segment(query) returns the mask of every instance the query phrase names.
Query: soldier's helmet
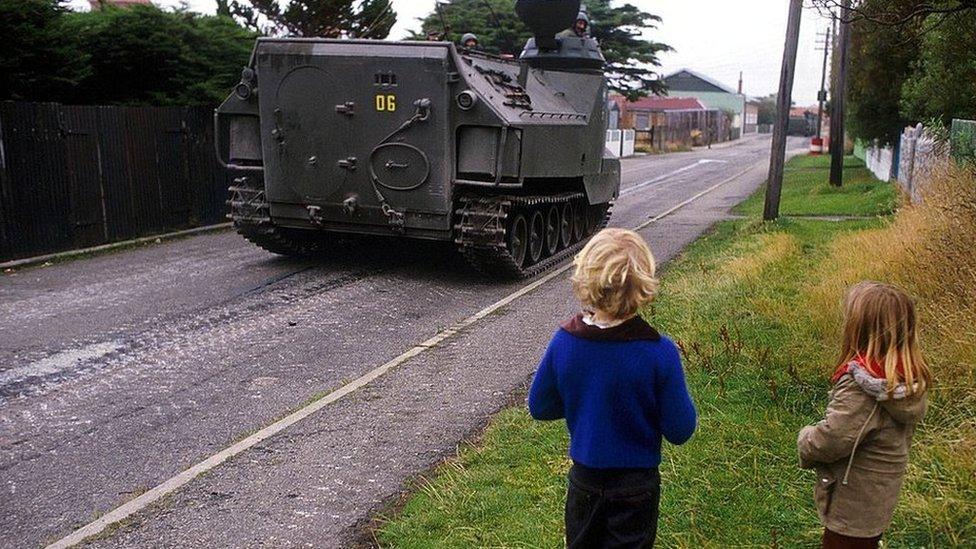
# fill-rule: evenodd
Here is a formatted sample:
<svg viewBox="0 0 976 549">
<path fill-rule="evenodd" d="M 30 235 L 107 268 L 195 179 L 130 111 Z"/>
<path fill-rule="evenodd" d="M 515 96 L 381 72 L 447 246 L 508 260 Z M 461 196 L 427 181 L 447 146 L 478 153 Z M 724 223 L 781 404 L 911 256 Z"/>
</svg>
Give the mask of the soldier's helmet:
<svg viewBox="0 0 976 549">
<path fill-rule="evenodd" d="M 465 47 L 476 47 L 479 43 L 478 39 L 476 35 L 472 33 L 467 33 L 462 36 L 461 41 L 461 45 Z M 473 41 L 473 45 L 468 43 Z"/>
</svg>

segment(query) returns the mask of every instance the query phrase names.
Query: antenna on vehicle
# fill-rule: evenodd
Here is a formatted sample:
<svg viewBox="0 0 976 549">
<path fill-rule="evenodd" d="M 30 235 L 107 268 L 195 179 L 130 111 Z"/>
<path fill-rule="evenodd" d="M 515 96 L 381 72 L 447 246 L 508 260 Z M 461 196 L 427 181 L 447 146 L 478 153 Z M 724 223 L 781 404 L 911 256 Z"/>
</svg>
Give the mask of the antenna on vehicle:
<svg viewBox="0 0 976 549">
<path fill-rule="evenodd" d="M 442 2 L 435 2 L 435 10 L 441 22 L 442 27 L 442 31 L 441 39 L 444 39 L 450 31 L 450 27 L 447 23 L 444 17 L 442 10 Z"/>
<path fill-rule="evenodd" d="M 494 20 L 496 28 L 502 28 L 501 23 L 496 13 L 491 5 L 489 0 L 483 0 L 484 5 L 487 7 L 491 15 Z"/>
</svg>

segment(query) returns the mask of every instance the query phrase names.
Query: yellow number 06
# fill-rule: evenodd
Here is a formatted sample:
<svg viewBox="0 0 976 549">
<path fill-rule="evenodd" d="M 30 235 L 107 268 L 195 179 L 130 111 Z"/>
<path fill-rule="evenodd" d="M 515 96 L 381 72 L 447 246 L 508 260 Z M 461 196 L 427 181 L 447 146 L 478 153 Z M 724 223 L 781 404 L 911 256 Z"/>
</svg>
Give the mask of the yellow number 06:
<svg viewBox="0 0 976 549">
<path fill-rule="evenodd" d="M 375 96 L 375 106 L 377 111 L 381 111 L 392 112 L 396 110 L 396 96 L 391 94 L 387 95 L 379 94 Z"/>
</svg>

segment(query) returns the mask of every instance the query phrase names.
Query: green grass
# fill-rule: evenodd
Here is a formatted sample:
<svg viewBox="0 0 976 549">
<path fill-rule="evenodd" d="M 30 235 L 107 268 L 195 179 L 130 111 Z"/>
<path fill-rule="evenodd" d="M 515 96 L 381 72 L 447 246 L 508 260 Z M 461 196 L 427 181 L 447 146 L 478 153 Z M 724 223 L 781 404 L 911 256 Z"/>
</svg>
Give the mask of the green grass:
<svg viewBox="0 0 976 549">
<path fill-rule="evenodd" d="M 816 413 L 828 388 L 825 381 L 794 383 L 786 372 L 792 359 L 819 355 L 821 349 L 804 339 L 793 339 L 790 326 L 774 314 L 761 313 L 764 302 L 787 303 L 796 292 L 796 282 L 824 254 L 824 246 L 834 235 L 877 224 L 872 222 L 785 221 L 767 228 L 749 220 L 721 223 L 713 233 L 699 240 L 664 276 L 660 301 L 648 313 L 654 323 L 682 343 L 689 354 L 686 363 L 690 385 L 700 412 L 700 428 L 691 442 L 680 448 L 667 447 L 661 469 L 664 482 L 659 540 L 665 546 L 709 543 L 768 545 L 774 535 L 783 542 L 815 543 L 819 529 L 810 498 L 810 478 L 795 467 L 795 435 Z M 433 539 L 442 547 L 558 547 L 562 542 L 562 508 L 565 486 L 567 436 L 562 422 L 534 423 L 523 408 L 505 410 L 492 422 L 482 440 L 461 450 L 457 459 L 444 466 L 408 502 L 396 519 L 383 525 L 378 537 L 385 546 L 428 547 Z M 726 349 L 721 333 L 729 329 L 738 351 Z M 775 397 L 769 388 L 770 378 L 777 384 Z"/>
<path fill-rule="evenodd" d="M 893 186 L 875 179 L 860 160 L 852 156 L 845 157 L 844 168 L 844 184 L 839 188 L 828 183 L 830 159 L 827 155 L 805 155 L 795 157 L 788 162 L 784 171 L 784 181 L 781 197 L 780 214 L 788 216 L 822 216 L 837 215 L 870 216 L 891 213 L 896 205 L 897 195 Z M 762 212 L 765 188 L 741 204 L 736 210 L 740 214 L 759 216 Z"/>
<path fill-rule="evenodd" d="M 811 314 L 837 249 L 836 243 L 864 233 L 886 229 L 890 221 L 884 218 L 838 222 L 787 218 L 766 225 L 750 218 L 724 222 L 689 247 L 664 273 L 659 298 L 644 316 L 681 344 L 690 387 L 700 414 L 699 428 L 691 442 L 678 448 L 665 444 L 661 473 L 663 480 L 659 545 L 665 547 L 817 547 L 821 530 L 812 502 L 813 474 L 797 469 L 795 442 L 798 429 L 820 418 L 825 405 L 836 322 L 829 314 Z M 505 410 L 491 421 L 482 439 L 461 446 L 457 456 L 436 469 L 392 516 L 379 520 L 376 535 L 381 545 L 391 547 L 560 547 L 563 543 L 563 511 L 568 439 L 563 422 L 534 422 L 522 406 Z M 972 520 L 976 495 L 965 466 L 952 462 L 952 448 L 922 429 L 896 519 L 885 540 L 889 547 L 951 546 L 976 537 Z M 876 214 L 890 206 L 882 201 L 867 202 L 848 194 L 848 208 L 835 197 L 809 193 L 809 210 L 840 215 Z M 795 159 L 787 178 L 804 180 L 807 168 L 820 160 Z M 876 182 L 870 195 L 894 197 Z"/>
</svg>

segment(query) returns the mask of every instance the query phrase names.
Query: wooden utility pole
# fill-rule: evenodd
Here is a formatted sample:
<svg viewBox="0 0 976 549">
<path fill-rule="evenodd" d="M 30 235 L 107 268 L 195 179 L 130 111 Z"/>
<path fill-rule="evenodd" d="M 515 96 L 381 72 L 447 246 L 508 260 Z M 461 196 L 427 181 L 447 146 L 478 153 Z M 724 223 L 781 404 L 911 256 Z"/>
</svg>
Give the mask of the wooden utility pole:
<svg viewBox="0 0 976 549">
<path fill-rule="evenodd" d="M 843 0 L 840 16 L 840 34 L 838 39 L 835 43 L 835 50 L 837 50 L 837 74 L 834 83 L 834 91 L 831 101 L 830 147 L 831 161 L 829 179 L 830 183 L 835 186 L 841 186 L 843 179 L 845 105 L 847 73 L 847 57 L 850 39 L 850 14 L 851 0 Z"/>
<path fill-rule="evenodd" d="M 831 33 L 829 29 L 824 32 L 823 52 L 824 52 L 822 73 L 821 86 L 818 95 L 818 106 L 817 129 L 816 137 L 819 139 L 822 138 L 822 120 L 825 102 L 827 97 L 826 86 L 826 72 L 831 40 Z"/>
<path fill-rule="evenodd" d="M 789 122 L 789 113 L 792 102 L 791 94 L 793 86 L 803 0 L 790 0 L 786 37 L 781 69 L 780 83 L 777 98 L 777 115 L 773 131 L 771 151 L 763 218 L 768 221 L 778 218 L 785 159 L 787 133 Z"/>
</svg>

